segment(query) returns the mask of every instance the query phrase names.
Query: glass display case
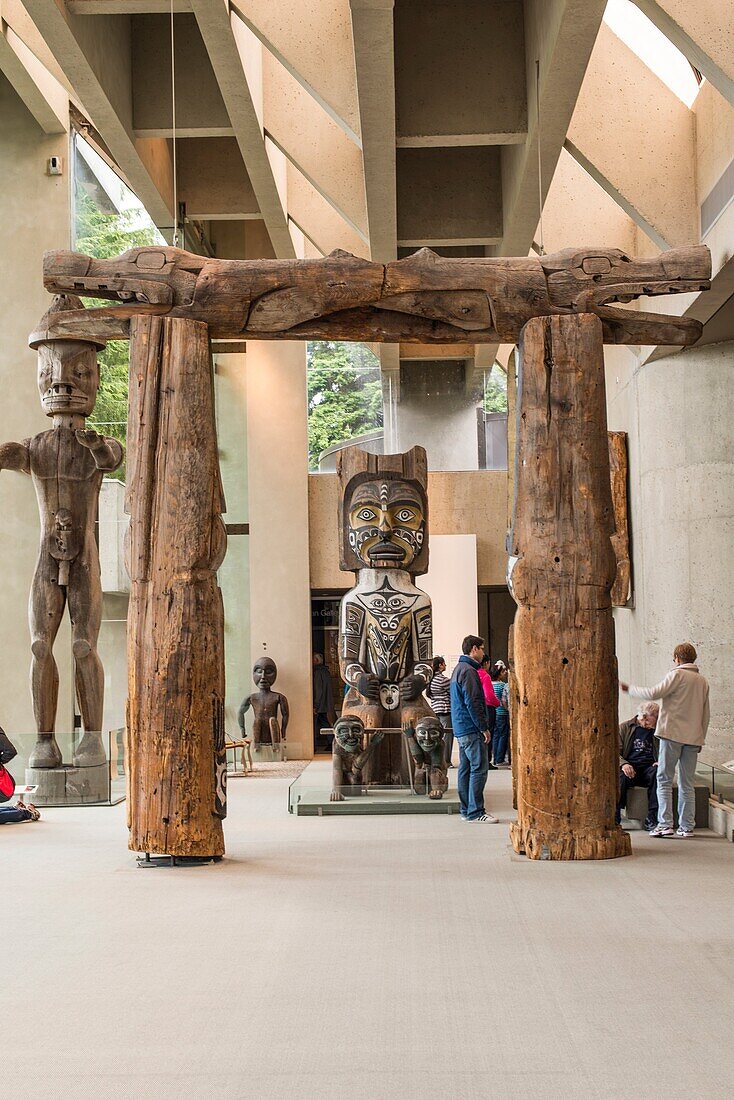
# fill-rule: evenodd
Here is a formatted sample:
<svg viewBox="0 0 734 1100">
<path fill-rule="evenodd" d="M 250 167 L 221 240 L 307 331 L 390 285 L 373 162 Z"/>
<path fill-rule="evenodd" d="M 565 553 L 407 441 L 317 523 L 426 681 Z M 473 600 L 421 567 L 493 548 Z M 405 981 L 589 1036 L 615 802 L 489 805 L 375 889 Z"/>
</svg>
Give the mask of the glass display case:
<svg viewBox="0 0 734 1100">
<path fill-rule="evenodd" d="M 119 728 L 102 733 L 106 762 L 91 766 L 78 766 L 73 763 L 76 747 L 81 738 L 81 731 L 71 734 L 58 734 L 56 738 L 64 761 L 70 761 L 55 768 L 47 769 L 29 768 L 28 762 L 37 740 L 36 733 L 5 732 L 18 753 L 6 766 L 19 786 L 29 784 L 37 789 L 24 795 L 24 799 L 40 807 L 51 807 L 93 805 L 114 805 L 124 800 L 126 793 L 126 767 L 123 729 Z"/>
</svg>

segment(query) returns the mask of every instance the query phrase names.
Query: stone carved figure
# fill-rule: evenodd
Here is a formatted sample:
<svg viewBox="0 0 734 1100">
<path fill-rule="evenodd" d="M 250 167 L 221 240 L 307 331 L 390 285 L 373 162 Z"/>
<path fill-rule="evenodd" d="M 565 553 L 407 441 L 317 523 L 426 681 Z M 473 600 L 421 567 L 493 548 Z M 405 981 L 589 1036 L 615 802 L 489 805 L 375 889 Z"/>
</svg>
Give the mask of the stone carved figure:
<svg viewBox="0 0 734 1100">
<path fill-rule="evenodd" d="M 253 667 L 253 678 L 258 690 L 245 698 L 240 706 L 238 714 L 238 723 L 245 737 L 245 714 L 252 706 L 254 717 L 252 740 L 256 751 L 262 746 L 271 745 L 275 748 L 280 748 L 285 740 L 289 717 L 289 706 L 286 696 L 272 689 L 278 673 L 276 662 L 264 655 L 256 661 Z"/>
<path fill-rule="evenodd" d="M 367 729 L 400 729 L 434 713 L 422 695 L 432 676 L 432 612 L 430 598 L 413 583 L 412 576 L 428 570 L 427 507 L 427 463 L 424 449 L 417 447 L 403 455 L 375 456 L 355 447 L 341 453 L 338 466 L 342 495 L 340 507 L 342 535 L 341 568 L 357 570 L 358 584 L 343 598 L 340 615 L 340 671 L 348 687 L 343 710 L 360 718 Z M 409 776 L 400 734 L 394 737 L 387 736 L 371 764 L 369 781 L 376 784 L 407 784 Z"/>
<path fill-rule="evenodd" d="M 431 799 L 441 799 L 448 786 L 447 766 L 445 758 L 444 732 L 439 719 L 434 716 L 428 716 L 419 720 L 414 729 L 411 725 L 403 730 L 408 749 L 414 762 L 413 787 L 416 793 L 422 795 L 427 793 Z"/>
<path fill-rule="evenodd" d="M 332 791 L 330 797 L 330 801 L 344 801 L 344 790 L 356 794 L 362 786 L 365 769 L 368 762 L 383 741 L 385 731 L 379 730 L 374 733 L 365 748 L 365 725 L 357 715 L 344 714 L 338 718 L 334 728 L 334 740 L 332 748 Z"/>
<path fill-rule="evenodd" d="M 85 428 L 86 419 L 93 411 L 100 379 L 96 344 L 77 340 L 42 340 L 43 330 L 63 312 L 82 308 L 78 298 L 58 296 L 41 322 L 39 339 L 32 344 L 38 349 L 38 385 L 43 412 L 54 422 L 51 429 L 19 443 L 11 442 L 0 445 L 0 468 L 19 471 L 31 475 L 38 500 L 41 525 L 39 554 L 32 584 L 29 606 L 32 657 L 31 688 L 38 740 L 28 762 L 31 768 L 57 768 L 63 761 L 54 733 L 60 679 L 52 650 L 66 606 L 72 623 L 72 645 L 75 661 L 76 691 L 85 730 L 72 762 L 77 766 L 94 766 L 107 761 L 101 735 L 103 712 L 104 672 L 96 647 L 101 622 L 102 600 L 99 558 L 94 529 L 102 478 L 119 467 L 125 454 L 119 441 Z"/>
</svg>

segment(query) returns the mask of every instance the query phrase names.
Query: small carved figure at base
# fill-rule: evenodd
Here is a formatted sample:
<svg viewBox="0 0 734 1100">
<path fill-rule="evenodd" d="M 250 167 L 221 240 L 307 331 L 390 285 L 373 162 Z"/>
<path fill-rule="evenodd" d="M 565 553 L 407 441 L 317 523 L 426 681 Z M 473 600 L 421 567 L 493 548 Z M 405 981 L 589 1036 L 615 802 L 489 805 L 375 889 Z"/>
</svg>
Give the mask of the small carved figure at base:
<svg viewBox="0 0 734 1100">
<path fill-rule="evenodd" d="M 245 698 L 240 706 L 238 714 L 238 723 L 242 732 L 242 737 L 246 738 L 245 721 L 245 714 L 252 707 L 254 714 L 252 741 L 256 751 L 262 746 L 272 746 L 274 750 L 284 753 L 284 745 L 289 718 L 289 706 L 286 696 L 271 689 L 278 675 L 277 664 L 269 657 L 261 657 L 253 666 L 253 678 L 258 690 Z M 280 722 L 278 718 L 280 712 Z"/>
<path fill-rule="evenodd" d="M 332 751 L 333 780 L 330 801 L 344 801 L 344 792 L 357 794 L 362 784 L 363 771 L 371 755 L 383 740 L 384 732 L 380 729 L 372 734 L 366 747 L 364 747 L 365 729 L 364 724 L 360 718 L 354 715 L 345 714 L 338 719 L 334 727 L 334 739 Z"/>
<path fill-rule="evenodd" d="M 447 766 L 444 753 L 444 732 L 439 719 L 433 716 L 427 716 L 419 720 L 415 726 L 406 726 L 404 733 L 409 751 L 414 763 L 413 786 L 416 794 L 423 795 L 427 793 L 430 799 L 441 799 L 448 787 Z"/>
</svg>

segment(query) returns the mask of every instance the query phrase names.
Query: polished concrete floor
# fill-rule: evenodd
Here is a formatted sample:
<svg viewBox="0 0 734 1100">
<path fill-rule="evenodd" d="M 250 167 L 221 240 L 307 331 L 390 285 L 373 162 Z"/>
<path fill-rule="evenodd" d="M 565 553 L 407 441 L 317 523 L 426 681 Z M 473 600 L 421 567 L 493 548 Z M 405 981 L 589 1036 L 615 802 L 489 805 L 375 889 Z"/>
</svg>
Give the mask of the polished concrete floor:
<svg viewBox="0 0 734 1100">
<path fill-rule="evenodd" d="M 500 771 L 489 775 L 488 804 L 503 817 L 500 826 L 466 825 L 455 817 L 297 818 L 286 814 L 286 781 L 231 781 L 226 862 L 203 868 L 140 871 L 126 849 L 124 807 L 47 811 L 41 823 L 0 828 L 3 995 L 0 1037 L 3 1095 L 70 1100 L 125 1098 L 168 1100 L 304 1098 L 497 1100 L 635 1097 L 651 1100 L 732 1097 L 734 1071 L 734 845 L 706 831 L 690 841 L 657 841 L 636 832 L 631 859 L 583 864 L 529 863 L 508 847 L 509 775 Z"/>
</svg>

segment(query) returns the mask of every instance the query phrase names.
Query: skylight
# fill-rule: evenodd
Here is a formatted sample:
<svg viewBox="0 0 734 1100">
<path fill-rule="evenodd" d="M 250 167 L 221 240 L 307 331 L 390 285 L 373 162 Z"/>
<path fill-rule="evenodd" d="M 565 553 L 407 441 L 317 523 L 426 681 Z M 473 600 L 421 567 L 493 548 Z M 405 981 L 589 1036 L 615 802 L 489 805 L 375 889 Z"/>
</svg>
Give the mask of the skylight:
<svg viewBox="0 0 734 1100">
<path fill-rule="evenodd" d="M 699 89 L 699 84 L 693 69 L 688 60 L 631 0 L 608 0 L 604 20 L 616 35 L 689 107 L 693 104 Z"/>
</svg>

